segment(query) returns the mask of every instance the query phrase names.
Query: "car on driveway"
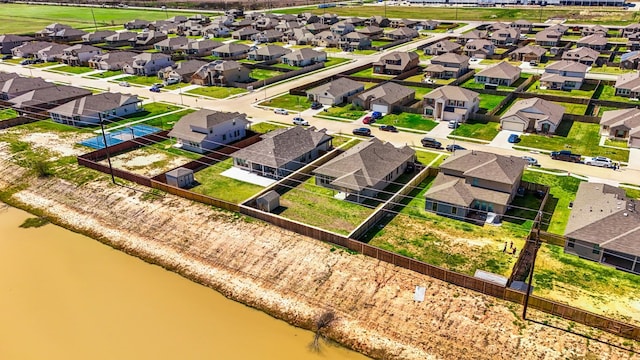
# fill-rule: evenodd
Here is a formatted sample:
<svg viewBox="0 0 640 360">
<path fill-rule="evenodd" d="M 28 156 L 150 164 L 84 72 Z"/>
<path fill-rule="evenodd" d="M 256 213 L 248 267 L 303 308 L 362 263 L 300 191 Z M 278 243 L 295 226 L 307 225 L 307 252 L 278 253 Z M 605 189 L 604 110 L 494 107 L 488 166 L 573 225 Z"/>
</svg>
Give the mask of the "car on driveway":
<svg viewBox="0 0 640 360">
<path fill-rule="evenodd" d="M 322 109 L 323 107 L 323 105 L 321 103 L 317 102 L 313 102 L 311 105 L 311 109 L 315 110 Z"/>
<path fill-rule="evenodd" d="M 531 166 L 536 166 L 538 163 L 537 159 L 534 158 L 529 156 L 523 156 L 522 159 L 524 159 L 530 167 Z"/>
<path fill-rule="evenodd" d="M 363 124 L 371 124 L 375 122 L 375 119 L 370 116 L 365 116 L 367 117 L 363 118 Z"/>
<path fill-rule="evenodd" d="M 371 136 L 371 131 L 369 128 L 361 127 L 363 128 L 359 128 L 353 129 L 352 133 L 355 135 L 367 136 Z"/>
<path fill-rule="evenodd" d="M 274 113 L 284 115 L 288 115 L 288 111 L 285 109 L 279 108 L 274 110 Z"/>
<path fill-rule="evenodd" d="M 448 128 L 452 129 L 456 129 L 459 125 L 459 122 L 456 120 L 450 120 L 448 124 Z"/>
<path fill-rule="evenodd" d="M 447 145 L 446 148 L 447 151 L 452 152 L 459 150 L 466 150 L 465 148 L 459 145 L 455 144 L 449 144 L 451 145 Z"/>
<path fill-rule="evenodd" d="M 398 130 L 395 126 L 391 125 L 383 125 L 379 127 L 380 130 L 390 132 L 398 132 Z"/>
<path fill-rule="evenodd" d="M 383 117 L 382 113 L 378 111 L 373 111 L 375 112 L 372 112 L 371 116 L 372 118 L 378 120 L 376 119 L 381 119 Z"/>
<path fill-rule="evenodd" d="M 597 157 L 585 158 L 584 163 L 587 165 L 602 167 L 613 167 L 614 164 L 610 158 L 599 156 L 595 156 Z"/>
<path fill-rule="evenodd" d="M 516 134 L 511 134 L 508 139 L 508 142 L 511 143 L 516 143 L 520 142 L 520 139 L 518 135 Z"/>
<path fill-rule="evenodd" d="M 293 124 L 298 125 L 307 126 L 310 124 L 307 121 L 300 117 L 294 117 L 293 120 Z"/>
</svg>

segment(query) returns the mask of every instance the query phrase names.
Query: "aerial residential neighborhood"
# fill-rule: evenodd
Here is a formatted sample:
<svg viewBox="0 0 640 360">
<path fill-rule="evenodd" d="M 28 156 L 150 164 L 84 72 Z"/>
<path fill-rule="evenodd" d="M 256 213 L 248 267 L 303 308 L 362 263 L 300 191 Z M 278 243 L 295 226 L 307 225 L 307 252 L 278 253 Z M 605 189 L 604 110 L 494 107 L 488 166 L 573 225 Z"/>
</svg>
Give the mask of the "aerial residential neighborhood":
<svg viewBox="0 0 640 360">
<path fill-rule="evenodd" d="M 87 7 L 91 20 L 57 19 L 53 14 L 23 27 L 0 26 L 0 163 L 26 180 L 0 181 L 2 201 L 36 209 L 38 204 L 10 202 L 14 195 L 39 182 L 58 182 L 70 192 L 107 191 L 117 185 L 130 190 L 129 206 L 154 206 L 171 198 L 184 202 L 175 219 L 200 206 L 263 228 L 261 237 L 289 233 L 288 247 L 303 238 L 329 248 L 329 256 L 350 256 L 372 262 L 366 272 L 375 273 L 388 266 L 419 279 L 396 290 L 396 300 L 418 308 L 437 298 L 422 279 L 497 301 L 518 316 L 508 324 L 527 328 L 527 308 L 542 316 L 534 322 L 545 329 L 582 327 L 630 352 L 627 342 L 640 341 L 640 260 L 640 82 L 640 24 L 633 7 L 622 0 L 609 0 L 591 4 L 572 2 L 466 4 L 455 7 L 424 0 L 393 1 L 340 3 L 259 5 L 224 4 L 224 8 L 134 9 L 133 3 Z M 211 230 L 198 241 L 186 239 L 199 233 L 198 227 L 173 231 L 170 236 L 185 239 L 173 248 L 199 259 L 199 251 L 218 256 L 215 263 L 238 266 L 234 253 L 196 248 L 215 235 Z M 306 249 L 309 259 L 298 257 L 313 274 L 318 251 Z M 264 245 L 264 260 L 272 259 L 276 268 L 281 252 Z M 344 344 L 377 358 L 387 358 L 368 348 L 362 351 L 349 340 Z M 370 306 L 363 303 L 345 310 L 335 301 L 343 315 Z M 46 9 L 55 5 L 8 4 L 18 10 L 31 6 Z M 335 270 L 328 265 L 329 275 L 312 280 L 321 287 Z M 479 358 L 518 358 L 497 352 Z M 219 232 L 243 233 L 221 225 Z M 209 215 L 193 210 L 206 223 Z M 318 333 L 327 330 L 310 320 Z M 111 10 L 113 21 L 100 18 Z M 309 303 L 327 305 L 315 298 Z"/>
</svg>

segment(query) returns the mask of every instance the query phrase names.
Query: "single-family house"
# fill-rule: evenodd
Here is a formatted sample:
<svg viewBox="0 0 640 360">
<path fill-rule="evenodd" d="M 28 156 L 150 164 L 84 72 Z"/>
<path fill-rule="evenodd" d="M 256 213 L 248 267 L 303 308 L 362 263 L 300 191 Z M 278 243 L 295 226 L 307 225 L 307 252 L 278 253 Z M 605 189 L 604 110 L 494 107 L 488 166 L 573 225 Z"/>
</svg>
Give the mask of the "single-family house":
<svg viewBox="0 0 640 360">
<path fill-rule="evenodd" d="M 143 76 L 154 76 L 162 69 L 174 65 L 170 55 L 159 53 L 140 53 L 134 57 L 132 62 L 123 66 L 123 71 L 128 74 L 133 74 Z"/>
<path fill-rule="evenodd" d="M 493 31 L 490 36 L 490 39 L 493 44 L 497 46 L 506 46 L 511 45 L 517 43 L 520 37 L 520 32 L 518 28 L 509 27 L 507 28 L 503 28 Z"/>
<path fill-rule="evenodd" d="M 246 131 L 250 124 L 246 118 L 246 114 L 235 112 L 222 112 L 214 110 L 202 109 L 186 115 L 176 122 L 173 128 L 167 136 L 176 139 L 177 145 L 184 150 L 200 153 L 205 153 L 222 146 L 243 139 L 246 135 Z"/>
<path fill-rule="evenodd" d="M 303 24 L 297 21 L 283 21 L 281 20 L 279 24 L 275 27 L 275 29 L 281 31 L 282 33 L 286 33 L 288 31 L 295 29 L 302 28 Z"/>
<path fill-rule="evenodd" d="M 550 47 L 553 46 L 557 46 L 563 34 L 563 33 L 557 30 L 553 29 L 545 29 L 535 34 L 535 41 L 537 45 Z"/>
<path fill-rule="evenodd" d="M 246 58 L 246 54 L 250 51 L 250 46 L 242 44 L 232 43 L 228 43 L 214 49 L 213 50 L 212 54 L 222 59 L 229 60 L 233 60 L 242 59 Z"/>
<path fill-rule="evenodd" d="M 599 25 L 595 25 L 593 26 L 589 26 L 583 27 L 581 32 L 582 36 L 587 36 L 595 34 L 601 34 L 601 35 L 606 37 L 608 36 L 608 32 L 609 30 L 603 26 Z"/>
<path fill-rule="evenodd" d="M 238 9 L 235 8 L 231 9 L 225 10 L 225 16 L 233 18 L 237 17 L 241 17 L 244 16 L 244 10 L 242 9 Z"/>
<path fill-rule="evenodd" d="M 596 34 L 589 35 L 582 38 L 577 41 L 577 47 L 585 47 L 600 51 L 605 50 L 607 45 L 607 39 L 603 34 L 598 33 Z"/>
<path fill-rule="evenodd" d="M 468 56 L 473 58 L 484 59 L 494 54 L 495 50 L 495 45 L 491 41 L 484 39 L 477 40 L 469 41 L 464 45 L 464 53 Z"/>
<path fill-rule="evenodd" d="M 73 100 L 79 98 L 91 95 L 91 91 L 86 89 L 64 85 L 56 85 L 43 88 L 38 88 L 22 94 L 13 98 L 8 101 L 19 114 L 27 114 L 28 117 L 34 113 L 38 113 Z"/>
<path fill-rule="evenodd" d="M 424 48 L 424 55 L 441 55 L 447 53 L 458 52 L 463 46 L 453 41 L 446 40 L 442 40 L 429 45 Z"/>
<path fill-rule="evenodd" d="M 628 25 L 620 30 L 620 36 L 628 38 L 635 34 L 640 33 L 640 24 L 638 23 L 634 23 Z"/>
<path fill-rule="evenodd" d="M 526 161 L 520 157 L 500 155 L 482 151 L 464 151 L 457 151 L 455 156 L 448 157 L 440 166 L 440 170 L 429 189 L 425 194 L 425 210 L 444 216 L 460 219 L 475 219 L 485 221 L 490 212 L 499 216 L 504 214 L 515 197 L 520 184 L 523 172 L 527 165 Z"/>
<path fill-rule="evenodd" d="M 30 37 L 10 34 L 0 35 L 0 54 L 12 54 L 12 49 L 22 45 L 27 42 L 34 40 Z"/>
<path fill-rule="evenodd" d="M 326 129 L 317 130 L 313 127 L 305 128 L 301 126 L 278 129 L 267 133 L 261 136 L 262 140 L 258 142 L 239 150 L 232 154 L 234 166 L 240 169 L 266 177 L 277 179 L 283 178 L 307 164 L 312 162 L 331 149 L 332 136 L 326 134 Z"/>
<path fill-rule="evenodd" d="M 73 66 L 86 66 L 88 63 L 94 56 L 102 54 L 102 49 L 89 45 L 79 44 L 78 45 L 74 45 L 63 50 L 61 59 L 63 63 Z"/>
<path fill-rule="evenodd" d="M 147 47 L 164 40 L 168 38 L 167 34 L 160 31 L 150 30 L 149 31 L 145 31 L 136 34 L 135 38 L 132 38 L 129 42 L 130 46 L 135 47 Z"/>
<path fill-rule="evenodd" d="M 194 73 L 191 78 L 191 83 L 199 85 L 216 86 L 227 86 L 234 82 L 250 82 L 250 69 L 235 61 L 227 60 L 216 60 L 203 66 Z"/>
<path fill-rule="evenodd" d="M 213 49 L 214 49 L 223 45 L 223 43 L 207 39 L 197 41 L 191 41 L 184 45 L 179 48 L 179 52 L 180 51 L 187 55 L 198 56 L 205 56 L 212 53 Z"/>
<path fill-rule="evenodd" d="M 230 28 L 220 23 L 212 23 L 202 29 L 203 37 L 208 38 L 218 38 L 229 37 L 232 32 Z"/>
<path fill-rule="evenodd" d="M 308 48 L 302 48 L 293 51 L 287 54 L 280 57 L 282 63 L 287 64 L 292 66 L 303 67 L 326 61 L 327 57 L 326 52 L 322 51 L 318 51 Z"/>
<path fill-rule="evenodd" d="M 353 97 L 352 103 L 365 109 L 374 111 L 378 111 L 382 113 L 391 113 L 395 107 L 404 106 L 415 101 L 415 90 L 411 88 L 390 82 L 388 82 L 370 89 Z"/>
<path fill-rule="evenodd" d="M 420 61 L 419 56 L 416 52 L 405 52 L 393 51 L 382 56 L 378 61 L 373 63 L 373 73 L 381 74 L 398 75 L 418 67 Z"/>
<path fill-rule="evenodd" d="M 615 88 L 615 95 L 625 97 L 639 99 L 640 97 L 640 73 L 636 72 L 629 72 L 631 73 L 626 73 L 619 76 L 618 77 L 614 86 Z"/>
<path fill-rule="evenodd" d="M 146 20 L 136 19 L 133 20 L 128 22 L 124 23 L 124 28 L 128 30 L 145 29 L 151 24 L 151 22 Z"/>
<path fill-rule="evenodd" d="M 166 54 L 170 54 L 178 51 L 182 47 L 190 43 L 195 41 L 184 36 L 174 37 L 165 39 L 154 44 L 154 48 L 155 50 Z"/>
<path fill-rule="evenodd" d="M 106 45 L 110 47 L 130 46 L 133 40 L 134 43 L 138 34 L 137 32 L 121 31 L 123 32 L 118 32 L 114 34 L 106 36 L 104 40 Z"/>
<path fill-rule="evenodd" d="M 520 79 L 521 69 L 505 61 L 504 61 L 494 65 L 483 69 L 479 72 L 475 74 L 475 83 L 490 84 L 502 86 L 511 86 Z"/>
<path fill-rule="evenodd" d="M 390 26 L 394 28 L 399 28 L 404 27 L 413 28 L 419 21 L 407 19 L 394 19 L 392 20 L 391 21 Z"/>
<path fill-rule="evenodd" d="M 116 31 L 110 30 L 100 30 L 86 34 L 82 37 L 82 42 L 90 44 L 101 43 L 105 42 L 107 37 L 111 36 L 117 33 Z"/>
<path fill-rule="evenodd" d="M 158 72 L 158 78 L 162 80 L 166 84 L 171 84 L 181 82 L 189 83 L 194 73 L 200 69 L 203 66 L 207 64 L 207 62 L 198 60 L 185 60 L 187 61 L 179 62 L 172 66 L 163 69 Z"/>
<path fill-rule="evenodd" d="M 419 35 L 418 31 L 412 28 L 408 27 L 400 27 L 396 29 L 385 34 L 390 39 L 395 41 L 400 40 L 409 40 L 415 38 L 417 38 Z"/>
<path fill-rule="evenodd" d="M 470 40 L 485 39 L 487 38 L 487 32 L 485 31 L 477 30 L 473 30 L 460 35 L 457 39 L 457 42 L 463 45 Z"/>
<path fill-rule="evenodd" d="M 420 21 L 414 28 L 417 30 L 435 30 L 440 24 L 440 22 L 433 20 L 427 20 L 423 21 Z"/>
<path fill-rule="evenodd" d="M 131 64 L 134 59 L 134 57 L 139 54 L 125 51 L 114 51 L 104 54 L 95 56 L 88 61 L 88 65 L 93 69 L 100 70 L 112 70 L 110 71 L 122 70 L 125 65 Z"/>
<path fill-rule="evenodd" d="M 275 45 L 267 45 L 248 52 L 247 57 L 249 60 L 260 61 L 269 61 L 276 60 L 292 51 L 291 49 L 285 48 L 281 46 Z"/>
<path fill-rule="evenodd" d="M 585 65 L 591 66 L 597 63 L 599 58 L 600 53 L 597 51 L 587 47 L 580 47 L 578 48 L 572 49 L 564 52 L 562 56 L 562 60 L 576 61 Z"/>
<path fill-rule="evenodd" d="M 245 18 L 243 19 L 237 19 L 229 26 L 233 29 L 236 30 L 243 28 L 249 27 L 252 28 L 254 20 L 253 20 L 249 18 Z"/>
<path fill-rule="evenodd" d="M 469 56 L 452 53 L 447 53 L 435 57 L 431 59 L 431 64 L 424 71 L 432 78 L 448 79 L 453 78 L 457 78 L 466 73 L 469 68 Z"/>
<path fill-rule="evenodd" d="M 8 80 L 20 77 L 18 74 L 12 73 L 0 72 L 0 84 L 3 83 Z"/>
<path fill-rule="evenodd" d="M 16 77 L 14 78 L 8 78 L 4 81 L 0 83 L 0 100 L 9 100 L 26 93 L 35 90 L 55 86 L 55 83 L 48 82 L 41 78 L 36 77 L 32 78 L 22 77 Z"/>
<path fill-rule="evenodd" d="M 169 171 L 165 173 L 165 177 L 167 184 L 176 187 L 183 188 L 187 188 L 191 186 L 195 182 L 193 170 L 182 167 L 180 167 Z"/>
<path fill-rule="evenodd" d="M 623 189 L 606 184 L 590 182 L 580 182 L 564 234 L 566 239 L 564 249 L 565 253 L 571 254 L 621 270 L 640 275 L 640 213 L 636 207 L 637 201 L 627 197 Z"/>
<path fill-rule="evenodd" d="M 471 115 L 477 112 L 479 108 L 479 94 L 473 91 L 463 88 L 455 86 L 446 85 L 435 89 L 424 96 L 424 114 L 428 117 L 430 117 L 437 121 L 455 121 L 459 123 L 463 123 L 467 121 Z"/>
<path fill-rule="evenodd" d="M 392 143 L 373 138 L 358 144 L 319 167 L 313 170 L 316 185 L 337 191 L 342 194 L 344 199 L 357 202 L 362 202 L 376 197 L 378 193 L 394 182 L 397 178 L 405 173 L 416 161 L 415 150 L 406 145 L 396 148 Z"/>
<path fill-rule="evenodd" d="M 354 27 L 359 26 L 364 26 L 365 24 L 366 19 L 362 18 L 354 17 L 349 17 L 344 20 L 345 22 L 353 25 Z"/>
<path fill-rule="evenodd" d="M 26 42 L 23 44 L 15 47 L 10 51 L 14 57 L 27 58 L 35 57 L 40 50 L 47 48 L 54 43 L 49 42 L 39 41 L 32 41 L 30 42 Z"/>
<path fill-rule="evenodd" d="M 511 52 L 510 56 L 512 60 L 527 62 L 534 61 L 540 63 L 546 53 L 546 49 L 540 46 L 534 45 L 528 45 L 517 49 Z"/>
<path fill-rule="evenodd" d="M 266 16 L 258 19 L 253 22 L 252 27 L 257 30 L 259 31 L 263 31 L 273 29 L 279 24 L 279 20 L 277 18 L 267 17 Z"/>
<path fill-rule="evenodd" d="M 520 33 L 524 34 L 528 33 L 532 30 L 533 26 L 533 23 L 527 20 L 520 19 L 513 22 L 509 24 L 509 27 L 519 29 Z"/>
<path fill-rule="evenodd" d="M 540 80 L 540 86 L 545 87 L 548 89 L 565 90 L 580 89 L 589 66 L 573 61 L 562 60 L 551 64 L 546 67 L 545 71 Z"/>
<path fill-rule="evenodd" d="M 238 40 L 250 40 L 252 36 L 253 36 L 260 33 L 260 31 L 250 27 L 245 27 L 238 30 L 232 32 L 231 35 L 232 38 Z"/>
<path fill-rule="evenodd" d="M 344 77 L 340 77 L 332 81 L 306 91 L 307 97 L 311 100 L 326 105 L 336 105 L 348 102 L 352 96 L 364 90 L 364 84 Z"/>
<path fill-rule="evenodd" d="M 300 28 L 298 29 L 294 29 L 288 33 L 284 35 L 282 41 L 289 44 L 294 45 L 306 45 L 311 44 L 314 40 L 315 36 L 311 32 L 304 28 Z"/>
<path fill-rule="evenodd" d="M 64 24 L 54 23 L 49 25 L 42 30 L 35 33 L 35 37 L 39 39 L 43 39 L 58 42 L 65 42 L 80 41 L 87 32 L 80 30 L 75 29 L 70 26 Z"/>
<path fill-rule="evenodd" d="M 535 132 L 547 134 L 554 134 L 561 121 L 565 111 L 564 107 L 558 104 L 543 99 L 535 98 L 524 99 L 516 101 L 500 118 L 501 129 L 522 132 Z"/>
<path fill-rule="evenodd" d="M 372 26 L 371 25 L 383 28 L 388 27 L 390 26 L 391 22 L 388 18 L 383 16 L 377 15 L 378 16 L 373 16 L 369 18 L 369 19 L 365 21 L 366 25 Z"/>
<path fill-rule="evenodd" d="M 317 47 L 338 47 L 339 45 L 340 37 L 329 31 L 324 31 L 316 34 L 315 35 L 311 43 L 311 44 Z"/>
<path fill-rule="evenodd" d="M 637 51 L 633 51 L 622 54 L 620 61 L 620 68 L 625 69 L 640 69 L 640 51 L 636 50 Z"/>
<path fill-rule="evenodd" d="M 313 23 L 311 24 L 306 26 L 306 29 L 310 32 L 315 35 L 325 31 L 330 31 L 330 26 L 322 23 Z"/>
<path fill-rule="evenodd" d="M 189 20 L 185 22 L 178 25 L 178 34 L 182 36 L 200 36 L 203 34 L 203 30 L 208 24 L 204 24 L 198 21 L 193 20 Z"/>
<path fill-rule="evenodd" d="M 636 108 L 627 108 L 629 109 L 624 109 L 605 111 L 602 116 L 600 123 L 600 135 L 607 136 L 613 139 L 626 140 L 629 147 L 634 148 L 640 148 L 640 110 Z"/>
<path fill-rule="evenodd" d="M 284 35 L 281 31 L 273 29 L 269 29 L 271 30 L 266 30 L 252 36 L 251 38 L 254 42 L 261 43 L 270 43 L 277 42 L 281 41 Z"/>
<path fill-rule="evenodd" d="M 336 35 L 338 36 L 342 36 L 354 31 L 355 31 L 355 26 L 352 24 L 345 21 L 340 21 L 330 26 L 330 31 Z"/>
<path fill-rule="evenodd" d="M 371 47 L 371 40 L 369 37 L 358 32 L 351 32 L 342 36 L 339 41 L 339 45 L 342 49 L 346 51 L 350 51 L 362 49 L 366 49 Z"/>
<path fill-rule="evenodd" d="M 362 34 L 367 36 L 372 39 L 377 39 L 383 36 L 384 30 L 385 29 L 372 25 L 356 30 L 356 31 Z"/>
<path fill-rule="evenodd" d="M 36 58 L 46 62 L 52 62 L 61 60 L 65 49 L 69 47 L 67 44 L 52 43 L 51 45 L 38 51 L 34 56 Z"/>
<path fill-rule="evenodd" d="M 66 103 L 49 110 L 52 120 L 60 123 L 78 127 L 98 124 L 102 121 L 117 121 L 126 116 L 129 116 L 142 110 L 142 100 L 136 96 L 127 94 L 105 92 L 80 98 Z"/>
</svg>

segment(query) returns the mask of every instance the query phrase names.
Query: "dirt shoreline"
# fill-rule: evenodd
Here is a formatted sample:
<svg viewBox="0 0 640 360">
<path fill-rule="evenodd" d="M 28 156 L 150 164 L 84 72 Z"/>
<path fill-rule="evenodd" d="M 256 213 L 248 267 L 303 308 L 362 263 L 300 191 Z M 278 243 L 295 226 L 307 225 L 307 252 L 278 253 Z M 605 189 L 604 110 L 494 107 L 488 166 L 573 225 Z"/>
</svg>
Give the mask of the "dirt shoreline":
<svg viewBox="0 0 640 360">
<path fill-rule="evenodd" d="M 27 180 L 29 184 L 4 200 L 23 209 L 51 217 L 55 223 L 88 235 L 111 246 L 212 288 L 232 299 L 261 310 L 302 328 L 313 329 L 314 320 L 327 309 L 333 310 L 339 319 L 330 328 L 329 337 L 350 348 L 380 359 L 626 359 L 634 357 L 629 352 L 545 326 L 519 320 L 519 306 L 447 284 L 361 255 L 354 255 L 331 246 L 240 215 L 218 210 L 169 195 L 159 197 L 101 181 L 78 186 L 59 179 L 35 179 L 27 177 L 24 170 L 11 163 L 0 161 L 0 190 L 5 190 L 22 180 Z M 427 286 L 426 302 L 417 303 L 412 300 L 415 285 Z M 599 332 L 591 332 L 596 336 L 613 337 Z"/>
</svg>

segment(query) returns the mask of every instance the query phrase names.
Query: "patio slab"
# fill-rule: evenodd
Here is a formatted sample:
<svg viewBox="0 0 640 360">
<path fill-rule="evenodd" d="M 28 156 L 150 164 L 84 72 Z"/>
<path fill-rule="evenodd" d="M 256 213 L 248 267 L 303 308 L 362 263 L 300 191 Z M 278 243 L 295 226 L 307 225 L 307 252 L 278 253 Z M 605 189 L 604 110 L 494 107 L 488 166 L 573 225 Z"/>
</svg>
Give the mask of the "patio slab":
<svg viewBox="0 0 640 360">
<path fill-rule="evenodd" d="M 231 168 L 221 173 L 221 175 L 237 180 L 260 186 L 267 187 L 275 183 L 276 180 L 260 176 L 251 172 L 234 167 Z"/>
</svg>

